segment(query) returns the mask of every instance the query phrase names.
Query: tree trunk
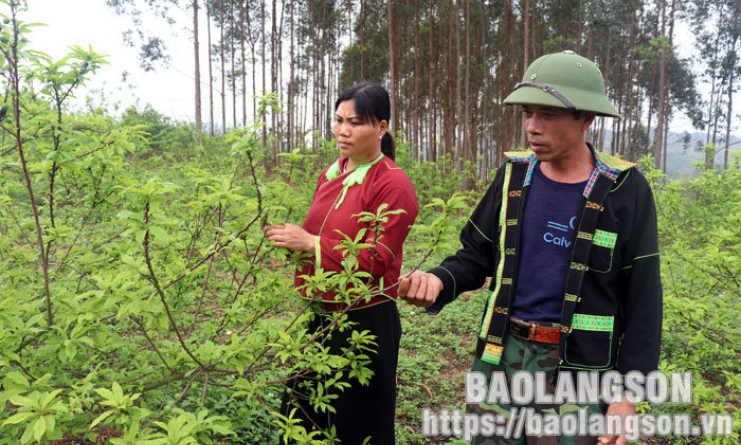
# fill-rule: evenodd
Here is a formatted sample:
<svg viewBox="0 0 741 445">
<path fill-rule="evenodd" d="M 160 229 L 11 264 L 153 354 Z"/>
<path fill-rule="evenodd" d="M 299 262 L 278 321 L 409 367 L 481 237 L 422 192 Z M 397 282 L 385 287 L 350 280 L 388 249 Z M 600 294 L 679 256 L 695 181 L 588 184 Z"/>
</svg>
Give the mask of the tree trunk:
<svg viewBox="0 0 741 445">
<path fill-rule="evenodd" d="M 422 110 L 420 110 L 420 104 L 419 97 L 420 93 L 421 71 L 421 62 L 420 51 L 414 51 L 414 88 L 412 105 L 413 115 L 413 124 L 411 145 L 410 149 L 412 154 L 412 159 L 419 160 L 420 137 L 421 133 L 420 129 L 422 122 Z M 414 34 L 415 48 L 420 48 L 420 26 L 421 28 L 420 17 L 419 0 L 415 0 L 415 19 Z"/>
<path fill-rule="evenodd" d="M 225 56 L 226 58 L 225 49 L 226 45 L 225 38 L 225 34 L 224 30 L 226 21 L 225 18 L 225 9 L 224 0 L 221 0 L 220 5 L 221 16 L 220 39 L 220 50 L 221 72 L 221 93 L 220 91 L 222 110 L 222 132 L 226 132 L 226 65 Z"/>
<path fill-rule="evenodd" d="M 531 47 L 535 47 L 531 43 L 530 29 L 531 21 L 530 15 L 531 5 L 531 0 L 524 0 L 523 11 L 523 70 L 530 65 L 530 61 Z M 526 130 L 522 125 L 520 132 L 519 146 L 524 147 L 528 146 Z M 517 81 L 521 78 L 518 76 Z"/>
<path fill-rule="evenodd" d="M 262 84 L 261 85 L 261 95 L 265 96 L 267 92 L 267 81 L 266 77 L 267 73 L 266 50 L 267 43 L 266 40 L 266 31 L 265 0 L 261 0 L 260 4 L 261 18 L 261 73 Z M 267 123 L 266 116 L 263 114 L 260 118 L 262 123 L 261 134 L 262 138 L 261 142 L 263 148 L 267 148 Z M 266 171 L 270 174 L 272 170 L 272 166 L 270 162 L 266 162 Z M 266 161 L 268 159 L 266 155 Z"/>
<path fill-rule="evenodd" d="M 515 119 L 516 113 L 513 108 L 501 106 L 502 102 L 511 89 L 510 84 L 514 85 L 518 76 L 511 82 L 506 79 L 506 73 L 518 72 L 517 63 L 513 63 L 511 55 L 513 42 L 507 36 L 512 35 L 514 17 L 511 0 L 505 0 L 503 16 L 499 41 L 501 68 L 495 80 L 496 96 L 503 112 L 493 112 L 498 116 L 496 128 L 501 129 L 494 137 L 496 152 L 492 160 L 494 165 L 499 165 L 503 160 L 503 153 L 517 146 L 519 138 L 515 135 L 522 131 L 521 119 Z"/>
<path fill-rule="evenodd" d="M 394 40 L 393 14 L 392 1 L 387 1 L 388 25 L 388 33 L 389 43 L 388 47 L 389 55 L 390 89 L 390 102 L 392 119 L 396 124 L 398 121 L 396 114 L 395 95 L 396 97 L 396 67 L 394 53 Z M 398 126 L 394 125 L 394 131 Z"/>
<path fill-rule="evenodd" d="M 193 22 L 194 50 L 194 66 L 195 100 L 195 123 L 196 131 L 199 135 L 202 131 L 201 102 L 201 90 L 200 67 L 199 40 L 198 13 L 198 0 L 192 0 Z"/>
<path fill-rule="evenodd" d="M 465 35 L 465 60 L 464 91 L 464 119 L 461 125 L 463 132 L 463 137 L 462 146 L 466 147 L 475 175 L 476 147 L 471 144 L 470 132 L 475 131 L 475 127 L 471 127 L 469 123 L 471 120 L 471 109 L 472 105 L 470 91 L 470 76 L 472 59 L 471 54 L 471 30 L 472 24 L 470 18 L 470 2 L 466 0 L 464 9 Z"/>
<path fill-rule="evenodd" d="M 456 77 L 455 82 L 455 115 L 450 118 L 454 124 L 454 128 L 456 136 L 455 143 L 456 151 L 458 154 L 458 172 L 463 171 L 468 154 L 466 148 L 463 144 L 463 125 L 461 120 L 462 112 L 462 66 L 463 61 L 461 56 L 460 19 L 459 11 L 460 7 L 460 2 L 454 0 L 451 10 L 451 20 L 454 20 L 455 48 L 454 56 L 452 60 L 455 66 Z"/>
<path fill-rule="evenodd" d="M 669 55 L 669 59 L 667 67 L 667 77 L 669 80 L 666 85 L 667 91 L 667 97 L 669 98 L 671 93 L 671 80 L 673 76 L 672 70 L 674 54 L 673 47 L 674 49 L 674 40 L 676 9 L 676 1 L 672 1 L 671 5 L 669 23 L 669 30 L 668 35 L 669 43 L 668 47 L 670 48 Z M 669 119 L 665 119 L 665 129 L 663 141 L 662 160 L 661 170 L 665 173 L 667 173 L 667 159 L 668 145 L 669 123 Z M 671 107 L 671 99 L 668 99 L 667 102 L 667 107 Z"/>
<path fill-rule="evenodd" d="M 295 56 L 295 16 L 294 14 L 295 0 L 290 0 L 290 34 L 289 39 L 290 43 L 289 50 L 289 77 L 287 101 L 288 112 L 287 119 L 288 146 L 287 149 L 290 153 L 294 148 L 295 119 L 296 110 L 295 101 L 295 86 L 296 80 L 295 67 L 296 63 Z"/>
<path fill-rule="evenodd" d="M 274 94 L 278 94 L 278 81 L 277 77 L 278 73 L 277 57 L 276 49 L 278 45 L 278 34 L 280 31 L 277 25 L 277 0 L 272 0 L 271 35 L 271 90 Z M 274 167 L 277 165 L 278 157 L 278 146 L 280 139 L 276 137 L 271 145 L 271 166 Z M 271 130 L 275 136 L 279 134 L 277 121 L 278 113 L 271 113 Z"/>
<path fill-rule="evenodd" d="M 447 9 L 447 31 L 445 41 L 445 86 L 445 103 L 442 116 L 444 133 L 443 136 L 445 152 L 450 158 L 454 155 L 455 135 L 455 110 L 456 80 L 452 78 L 451 73 L 456 72 L 457 61 L 453 41 L 455 33 L 454 30 L 454 5 L 450 4 Z"/>
<path fill-rule="evenodd" d="M 726 120 L 726 129 L 724 151 L 723 169 L 728 170 L 731 132 L 733 121 L 731 117 L 733 114 L 733 97 L 734 91 L 733 87 L 734 83 L 734 70 L 730 70 L 733 71 L 729 74 L 728 87 L 728 101 L 726 115 L 728 117 Z M 735 67 L 735 57 L 732 57 L 732 61 L 731 66 Z"/>
<path fill-rule="evenodd" d="M 214 89 L 213 84 L 214 80 L 213 75 L 213 64 L 210 50 L 212 46 L 211 23 L 211 18 L 212 12 L 207 2 L 206 8 L 207 10 L 206 16 L 207 20 L 207 36 L 208 58 L 208 74 L 209 112 L 209 133 L 212 138 L 215 134 L 214 111 Z"/>
<path fill-rule="evenodd" d="M 436 112 L 435 87 L 434 76 L 434 67 L 432 54 L 434 46 L 434 0 L 429 0 L 429 46 L 430 50 L 428 72 L 428 92 L 429 114 L 429 124 L 430 122 L 427 160 L 437 163 L 436 123 L 437 119 Z"/>
<path fill-rule="evenodd" d="M 366 50 L 367 46 L 365 28 L 366 23 L 365 8 L 364 0 L 360 0 L 359 25 L 359 29 L 361 46 L 360 57 L 360 79 L 364 81 L 367 77 L 366 64 Z"/>
<path fill-rule="evenodd" d="M 232 6 L 232 10 L 230 16 L 230 24 L 232 31 L 232 37 L 230 40 L 230 67 L 231 89 L 232 126 L 236 128 L 238 124 L 237 119 L 237 70 L 236 66 L 237 60 L 237 55 L 236 50 L 239 40 L 243 41 L 243 37 L 241 40 L 235 31 L 235 30 L 243 28 L 237 26 L 235 19 L 234 3 Z"/>
<path fill-rule="evenodd" d="M 654 166 L 657 170 L 662 164 L 661 159 L 663 143 L 663 134 L 667 97 L 666 76 L 667 54 L 666 46 L 664 44 L 659 50 L 659 94 L 656 133 L 653 146 Z M 666 36 L 666 0 L 660 0 L 659 5 L 661 12 L 661 23 L 660 36 Z"/>
<path fill-rule="evenodd" d="M 247 22 L 246 17 L 246 12 L 247 6 L 243 2 L 240 8 L 240 16 L 239 27 L 240 31 L 239 35 L 240 57 L 240 64 L 242 68 L 240 76 L 242 88 L 242 126 L 247 127 L 247 118 L 248 114 L 247 107 L 247 76 L 246 49 L 247 31 L 246 26 Z M 236 84 L 236 79 L 233 80 Z"/>
</svg>

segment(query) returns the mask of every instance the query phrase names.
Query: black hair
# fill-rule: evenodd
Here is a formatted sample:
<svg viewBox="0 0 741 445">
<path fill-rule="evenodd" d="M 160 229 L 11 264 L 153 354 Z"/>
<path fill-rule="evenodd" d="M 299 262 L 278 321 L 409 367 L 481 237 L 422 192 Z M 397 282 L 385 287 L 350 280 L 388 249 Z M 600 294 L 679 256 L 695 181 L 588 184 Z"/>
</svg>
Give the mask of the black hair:
<svg viewBox="0 0 741 445">
<path fill-rule="evenodd" d="M 353 99 L 355 107 L 355 112 L 362 123 L 373 122 L 380 122 L 384 120 L 389 124 L 391 110 L 389 94 L 385 88 L 379 85 L 368 82 L 361 82 L 350 87 L 341 93 L 335 103 L 335 112 L 342 102 Z M 393 160 L 395 159 L 395 141 L 388 128 L 381 140 L 381 149 L 382 153 Z"/>
</svg>

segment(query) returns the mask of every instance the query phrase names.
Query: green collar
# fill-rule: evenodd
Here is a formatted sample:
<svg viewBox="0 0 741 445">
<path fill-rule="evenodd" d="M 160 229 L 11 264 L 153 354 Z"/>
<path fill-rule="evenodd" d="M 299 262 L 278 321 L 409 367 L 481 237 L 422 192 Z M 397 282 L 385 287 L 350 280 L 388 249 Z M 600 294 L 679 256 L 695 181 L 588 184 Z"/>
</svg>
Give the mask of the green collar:
<svg viewBox="0 0 741 445">
<path fill-rule="evenodd" d="M 337 209 L 341 204 L 343 202 L 348 189 L 352 186 L 362 184 L 367 174 L 371 167 L 379 162 L 385 155 L 381 154 L 375 159 L 368 163 L 359 165 L 356 169 L 346 175 L 342 182 L 343 188 L 341 195 L 335 207 Z M 340 176 L 340 164 L 343 158 L 339 158 L 336 162 L 329 167 L 326 174 L 327 179 L 330 181 Z"/>
</svg>

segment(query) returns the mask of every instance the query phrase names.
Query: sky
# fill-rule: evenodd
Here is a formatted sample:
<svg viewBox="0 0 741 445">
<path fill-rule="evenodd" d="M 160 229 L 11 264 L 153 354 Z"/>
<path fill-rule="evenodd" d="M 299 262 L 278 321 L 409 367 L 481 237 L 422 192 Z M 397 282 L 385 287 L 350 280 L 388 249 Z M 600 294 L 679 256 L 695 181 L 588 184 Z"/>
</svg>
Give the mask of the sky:
<svg viewBox="0 0 741 445">
<path fill-rule="evenodd" d="M 137 104 L 141 109 L 149 103 L 161 113 L 179 120 L 193 121 L 194 110 L 191 44 L 186 37 L 170 42 L 172 57 L 167 66 L 158 68 L 156 72 L 146 73 L 140 68 L 136 49 L 124 46 L 123 32 L 129 28 L 130 19 L 116 15 L 112 8 L 107 6 L 105 0 L 27 0 L 29 10 L 20 12 L 18 18 L 27 23 L 43 23 L 47 26 L 35 27 L 29 37 L 32 48 L 47 53 L 56 61 L 68 53 L 73 44 L 87 49 L 90 45 L 95 53 L 108 55 L 109 65 L 104 65 L 88 83 L 78 99 L 82 104 L 85 94 L 101 95 L 96 91 L 105 91 L 109 103 L 117 103 L 124 107 Z M 122 81 L 124 72 L 128 72 L 127 82 Z"/>
</svg>

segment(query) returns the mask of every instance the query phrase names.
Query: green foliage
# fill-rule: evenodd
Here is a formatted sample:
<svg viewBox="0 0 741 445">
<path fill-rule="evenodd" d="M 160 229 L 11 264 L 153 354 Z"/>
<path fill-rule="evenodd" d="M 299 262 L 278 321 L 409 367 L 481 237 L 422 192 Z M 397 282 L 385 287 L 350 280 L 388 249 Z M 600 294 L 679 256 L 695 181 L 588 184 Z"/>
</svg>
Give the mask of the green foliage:
<svg viewBox="0 0 741 445">
<path fill-rule="evenodd" d="M 104 388 L 94 390 L 102 399 L 99 405 L 110 407 L 110 409 L 99 416 L 90 424 L 90 428 L 94 428 L 99 423 L 109 418 L 113 419 L 115 424 L 126 425 L 130 423 L 132 416 L 136 422 L 147 416 L 149 412 L 138 407 L 133 403 L 142 395 L 138 393 L 134 394 L 124 394 L 122 388 L 117 382 L 113 382 L 111 390 Z"/>
<path fill-rule="evenodd" d="M 18 394 L 9 396 L 7 401 L 17 407 L 16 414 L 5 420 L 2 424 L 3 428 L 10 425 L 19 426 L 23 429 L 23 433 L 20 439 L 20 443 L 25 444 L 40 440 L 45 437 L 54 437 L 57 414 L 63 414 L 68 412 L 67 406 L 56 397 L 63 391 L 60 388 L 51 392 L 40 392 L 34 391 L 25 396 Z"/>
<path fill-rule="evenodd" d="M 161 114 L 148 105 L 145 109 L 140 111 L 133 107 L 127 108 L 121 117 L 119 123 L 120 127 L 139 128 L 147 135 L 139 148 L 139 152 L 148 156 L 166 157 L 169 161 L 178 159 L 179 155 L 188 151 L 194 144 L 194 132 L 191 125 L 173 122 L 171 118 Z"/>
<path fill-rule="evenodd" d="M 721 172 L 707 170 L 699 177 L 684 183 L 675 181 L 665 185 L 657 195 L 657 203 L 663 263 L 662 276 L 665 290 L 663 351 L 662 370 L 667 371 L 691 371 L 693 375 L 693 406 L 654 406 L 655 411 L 684 412 L 690 414 L 733 414 L 736 425 L 741 422 L 741 413 L 738 402 L 741 398 L 741 391 L 738 382 L 741 352 L 741 328 L 738 323 L 741 297 L 741 231 L 741 171 L 736 168 Z M 676 437 L 673 443 L 737 443 L 739 439 L 737 426 L 732 436 L 722 437 L 690 438 Z"/>
<path fill-rule="evenodd" d="M 409 142 L 400 142 L 397 148 L 397 164 L 402 167 L 414 184 L 420 203 L 428 203 L 434 199 L 448 200 L 455 192 L 463 193 L 466 197 L 467 202 L 471 205 L 475 204 L 480 196 L 481 190 L 486 188 L 488 184 L 477 183 L 473 177 L 474 169 L 470 163 L 466 162 L 466 168 L 462 169 L 463 173 L 456 173 L 456 160 L 452 154 L 447 154 L 438 163 L 413 161 L 409 156 Z"/>
<path fill-rule="evenodd" d="M 426 437 L 421 434 L 422 417 L 421 408 L 428 408 L 434 412 L 458 410 L 465 408 L 464 392 L 465 372 L 470 370 L 475 347 L 476 327 L 483 311 L 486 295 L 485 291 L 462 295 L 454 304 L 435 316 L 430 316 L 422 309 L 405 305 L 400 307 L 403 332 L 400 349 L 398 369 L 397 436 L 397 442 L 406 445 L 422 445 L 430 443 L 454 443 L 454 437 Z"/>
<path fill-rule="evenodd" d="M 375 342 L 366 332 L 352 332 L 347 347 L 338 355 L 325 351 L 305 328 L 308 308 L 295 297 L 290 266 L 283 253 L 267 245 L 261 227 L 269 221 L 300 221 L 308 207 L 310 186 L 294 188 L 290 180 L 303 181 L 317 171 L 305 171 L 315 160 L 299 153 L 290 161 L 300 168 L 268 178 L 263 166 L 260 122 L 195 147 L 189 128 L 170 122 L 152 110 L 128 110 L 118 121 L 101 114 L 78 115 L 68 112 L 65 100 L 103 62 L 99 55 L 73 47 L 71 55 L 55 62 L 39 53 L 14 51 L 10 38 L 0 46 L 6 76 L 4 106 L 9 110 L 2 128 L 0 167 L 0 283 L 15 292 L 0 295 L 0 443 L 36 443 L 68 437 L 93 439 L 101 431 L 112 432 L 111 444 L 174 444 L 230 442 L 267 443 L 274 441 L 281 423 L 269 414 L 277 409 L 283 387 L 301 370 L 323 373 L 330 377 L 314 388 L 316 405 L 329 409 L 330 393 L 353 379 L 366 383 L 370 375 L 366 367 Z M 338 288 L 358 278 L 350 261 L 345 273 L 323 283 Z M 277 112 L 274 98 L 268 97 L 262 103 L 264 112 Z M 339 313 L 333 325 L 352 330 Z M 363 218 L 386 218 L 393 208 Z M 349 240 L 345 247 L 356 250 L 365 247 Z M 17 22 L 17 35 L 27 29 Z"/>
</svg>

